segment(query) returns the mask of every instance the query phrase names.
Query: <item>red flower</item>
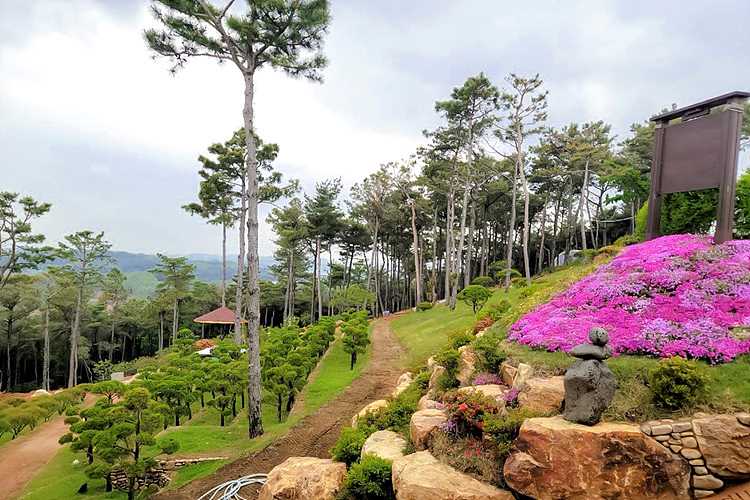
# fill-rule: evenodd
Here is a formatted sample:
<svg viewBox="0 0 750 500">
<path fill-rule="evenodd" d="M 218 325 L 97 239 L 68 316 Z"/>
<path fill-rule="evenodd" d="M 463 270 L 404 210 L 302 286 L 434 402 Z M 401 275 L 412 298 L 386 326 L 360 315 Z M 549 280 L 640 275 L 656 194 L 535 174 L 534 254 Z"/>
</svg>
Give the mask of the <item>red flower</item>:
<svg viewBox="0 0 750 500">
<path fill-rule="evenodd" d="M 468 409 L 468 405 L 465 403 L 461 403 L 458 407 L 459 410 L 463 412 L 464 412 Z"/>
</svg>

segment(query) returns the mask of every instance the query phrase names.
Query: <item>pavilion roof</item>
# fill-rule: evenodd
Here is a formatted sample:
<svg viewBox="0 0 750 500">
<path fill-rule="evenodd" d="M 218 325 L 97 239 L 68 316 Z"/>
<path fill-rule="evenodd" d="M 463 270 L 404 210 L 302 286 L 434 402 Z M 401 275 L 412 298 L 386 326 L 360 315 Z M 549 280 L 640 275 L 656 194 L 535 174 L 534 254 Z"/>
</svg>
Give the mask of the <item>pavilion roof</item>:
<svg viewBox="0 0 750 500">
<path fill-rule="evenodd" d="M 234 324 L 235 320 L 235 315 L 234 311 L 224 306 L 222 306 L 214 310 L 195 318 L 193 321 L 197 323 L 210 324 Z M 242 319 L 241 322 L 246 324 L 246 320 Z"/>
</svg>

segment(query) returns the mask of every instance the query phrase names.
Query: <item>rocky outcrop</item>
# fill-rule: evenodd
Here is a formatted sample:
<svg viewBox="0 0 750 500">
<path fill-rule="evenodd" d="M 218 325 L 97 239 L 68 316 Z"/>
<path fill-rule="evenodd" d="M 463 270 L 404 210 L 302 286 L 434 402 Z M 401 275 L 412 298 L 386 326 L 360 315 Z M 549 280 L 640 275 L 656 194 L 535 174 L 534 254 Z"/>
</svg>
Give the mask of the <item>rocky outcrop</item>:
<svg viewBox="0 0 750 500">
<path fill-rule="evenodd" d="M 446 413 L 442 410 L 436 409 L 426 409 L 415 412 L 412 416 L 410 422 L 410 437 L 413 444 L 417 450 L 422 450 L 426 448 L 433 432 L 441 425 L 447 421 Z"/>
<path fill-rule="evenodd" d="M 394 460 L 392 470 L 392 481 L 397 500 L 513 500 L 513 496 L 508 492 L 477 480 L 456 470 L 449 466 L 441 463 L 428 452 L 424 451 L 405 456 Z"/>
<path fill-rule="evenodd" d="M 414 378 L 412 372 L 407 372 L 402 374 L 397 381 L 397 385 L 392 393 L 392 397 L 395 398 L 397 397 L 409 387 L 413 381 Z"/>
<path fill-rule="evenodd" d="M 496 384 L 486 384 L 484 385 L 480 385 L 463 387 L 457 390 L 460 393 L 471 393 L 473 392 L 478 393 L 488 398 L 493 399 L 498 402 L 503 407 L 505 403 L 504 396 L 510 390 L 504 386 Z"/>
<path fill-rule="evenodd" d="M 690 498 L 689 487 L 690 470 L 686 462 L 643 434 L 637 426 L 614 423 L 601 423 L 594 426 L 586 426 L 565 421 L 561 416 L 527 419 L 522 426 L 513 451 L 504 464 L 505 481 L 516 491 L 539 500 L 566 499 L 655 499 L 666 500 Z"/>
<path fill-rule="evenodd" d="M 272 469 L 258 496 L 258 500 L 306 500 L 311 499 L 334 500 L 344 481 L 346 474 L 346 465 L 331 460 L 311 457 L 291 457 Z"/>
<path fill-rule="evenodd" d="M 375 432 L 368 437 L 363 446 L 361 452 L 362 457 L 368 454 L 377 456 L 384 459 L 392 461 L 403 456 L 403 451 L 407 444 L 406 440 L 395 432 L 387 430 L 383 430 Z"/>
<path fill-rule="evenodd" d="M 556 413 L 560 411 L 565 396 L 564 377 L 558 376 L 549 378 L 531 378 L 526 381 L 518 397 L 519 406 L 541 413 Z M 519 365 L 519 375 L 521 373 Z"/>
<path fill-rule="evenodd" d="M 352 418 L 352 427 L 356 427 L 359 419 L 363 417 L 372 412 L 375 412 L 381 409 L 386 407 L 388 405 L 388 401 L 383 399 L 374 401 L 365 406 L 359 413 Z"/>
<path fill-rule="evenodd" d="M 458 371 L 455 378 L 460 382 L 461 385 L 468 385 L 472 379 L 473 376 L 476 371 L 476 366 L 478 362 L 478 358 L 476 353 L 469 344 L 458 348 L 459 356 Z"/>
<path fill-rule="evenodd" d="M 432 370 L 432 373 L 429 380 L 427 394 L 430 399 L 435 399 L 438 392 L 438 382 L 441 377 L 446 373 L 446 369 L 441 365 L 435 365 Z"/>
<path fill-rule="evenodd" d="M 519 363 L 515 375 L 513 379 L 512 386 L 520 389 L 524 387 L 528 380 L 532 379 L 533 373 L 533 367 L 527 364 L 523 363 Z"/>
<path fill-rule="evenodd" d="M 750 427 L 741 421 L 747 414 L 737 416 L 733 415 L 713 415 L 702 418 L 695 418 L 692 422 L 698 447 L 702 453 L 707 469 L 716 476 L 728 479 L 745 479 L 750 478 Z"/>
</svg>

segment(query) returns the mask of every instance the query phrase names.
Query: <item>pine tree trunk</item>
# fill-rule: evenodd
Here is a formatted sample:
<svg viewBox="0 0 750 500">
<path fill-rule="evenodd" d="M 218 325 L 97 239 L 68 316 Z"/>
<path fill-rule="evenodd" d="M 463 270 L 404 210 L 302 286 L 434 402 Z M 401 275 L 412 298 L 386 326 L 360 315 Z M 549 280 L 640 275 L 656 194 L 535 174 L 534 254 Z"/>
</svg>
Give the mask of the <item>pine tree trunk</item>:
<svg viewBox="0 0 750 500">
<path fill-rule="evenodd" d="M 444 281 L 444 297 L 446 304 L 449 302 L 451 291 L 451 275 L 453 271 L 452 267 L 453 245 L 454 202 L 454 192 L 452 188 L 449 193 L 447 201 L 446 228 L 445 272 Z"/>
<path fill-rule="evenodd" d="M 242 174 L 241 187 L 241 204 L 239 222 L 239 242 L 235 298 L 235 314 L 233 336 L 234 343 L 238 345 L 242 344 L 242 335 L 243 301 L 244 266 L 245 254 L 247 210 L 248 203 L 247 184 L 247 170 Z"/>
<path fill-rule="evenodd" d="M 173 304 L 173 311 L 172 334 L 172 345 L 174 345 L 176 341 L 177 337 L 177 333 L 179 321 L 179 301 L 176 297 Z"/>
<path fill-rule="evenodd" d="M 583 182 L 578 210 L 580 217 L 580 229 L 582 249 L 587 251 L 587 241 L 585 229 L 585 220 L 584 213 L 585 205 L 587 205 L 588 187 L 589 163 L 587 159 L 585 166 Z"/>
<path fill-rule="evenodd" d="M 45 308 L 44 329 L 43 367 L 42 374 L 42 388 L 46 391 L 50 391 L 50 375 L 49 371 L 50 365 L 50 346 L 49 323 L 49 304 L 47 303 Z"/>
<path fill-rule="evenodd" d="M 471 203 L 471 212 L 469 228 L 467 236 L 466 253 L 464 275 L 464 288 L 470 285 L 472 278 L 472 267 L 474 247 L 473 249 L 474 234 L 476 223 L 476 214 L 474 202 Z"/>
<path fill-rule="evenodd" d="M 111 329 L 109 355 L 109 361 L 111 362 L 113 358 L 113 352 L 115 336 L 115 326 L 114 315 L 113 317 L 111 325 Z M 113 313 L 114 314 L 114 310 Z"/>
<path fill-rule="evenodd" d="M 509 289 L 511 281 L 511 270 L 513 262 L 513 247 L 516 219 L 517 178 L 517 163 L 514 163 L 514 169 L 511 202 L 511 207 L 508 224 L 508 228 L 506 246 L 506 262 L 505 285 L 505 291 Z"/>
<path fill-rule="evenodd" d="M 545 240 L 545 231 L 546 217 L 548 196 L 546 196 L 545 201 L 542 212 L 541 220 L 540 237 L 540 244 L 539 249 L 537 269 L 537 273 L 541 273 L 543 268 L 545 247 L 544 248 Z"/>
<path fill-rule="evenodd" d="M 528 242 L 529 244 L 530 221 L 529 210 L 530 196 L 525 172 L 525 168 L 522 159 L 522 151 L 519 150 L 517 155 L 518 169 L 520 174 L 524 197 L 524 220 L 522 244 L 525 277 L 528 284 L 531 284 L 531 279 Z"/>
<path fill-rule="evenodd" d="M 13 318 L 12 311 L 10 311 L 8 315 L 7 321 L 6 344 L 6 366 L 7 370 L 6 377 L 6 389 L 9 393 L 11 386 L 12 380 L 11 373 L 12 375 L 11 366 L 11 339 L 12 334 Z"/>
<path fill-rule="evenodd" d="M 227 225 L 224 223 L 222 223 L 222 270 L 221 293 L 221 303 L 222 307 L 226 307 L 226 286 L 227 264 L 227 253 L 226 249 L 227 233 Z"/>
<path fill-rule="evenodd" d="M 161 352 L 163 348 L 164 332 L 164 311 L 160 311 L 159 314 L 159 321 L 158 344 L 158 351 L 156 352 Z"/>
<path fill-rule="evenodd" d="M 316 270 L 315 283 L 317 298 L 317 317 L 319 321 L 322 316 L 322 305 L 321 282 L 321 242 L 319 237 L 317 237 L 316 240 L 315 258 L 316 262 Z"/>
<path fill-rule="evenodd" d="M 263 434 L 261 403 L 261 378 L 259 328 L 260 293 L 258 279 L 258 183 L 256 165 L 256 145 L 254 136 L 253 111 L 254 75 L 248 72 L 245 76 L 245 100 L 243 113 L 247 150 L 246 164 L 247 186 L 247 231 L 248 247 L 247 252 L 249 303 L 248 326 L 248 355 L 249 359 L 248 378 L 248 432 L 250 439 Z"/>
<path fill-rule="evenodd" d="M 70 352 L 68 378 L 67 388 L 73 388 L 77 383 L 78 359 L 78 337 L 80 329 L 80 318 L 83 299 L 83 290 L 84 284 L 80 283 L 78 289 L 73 327 L 71 332 L 70 345 Z"/>
<path fill-rule="evenodd" d="M 449 307 L 453 310 L 456 306 L 458 287 L 458 279 L 460 272 L 459 266 L 462 261 L 462 257 L 464 249 L 465 236 L 469 197 L 469 183 L 467 179 L 464 185 L 464 190 L 462 200 L 462 210 L 459 233 L 459 241 L 456 249 L 454 261 L 456 265 L 456 275 L 453 282 Z"/>
</svg>

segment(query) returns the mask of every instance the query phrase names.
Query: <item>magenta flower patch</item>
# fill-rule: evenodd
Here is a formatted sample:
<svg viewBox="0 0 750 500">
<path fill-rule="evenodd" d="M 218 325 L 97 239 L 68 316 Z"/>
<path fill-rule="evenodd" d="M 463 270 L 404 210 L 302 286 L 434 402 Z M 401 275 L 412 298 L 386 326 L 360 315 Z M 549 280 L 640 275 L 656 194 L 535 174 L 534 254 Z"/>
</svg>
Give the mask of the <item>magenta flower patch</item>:
<svg viewBox="0 0 750 500">
<path fill-rule="evenodd" d="M 690 235 L 674 235 L 627 247 L 613 260 L 537 309 L 527 314 L 511 326 L 508 337 L 522 344 L 554 351 L 568 351 L 576 345 L 586 342 L 589 329 L 596 326 L 604 327 L 610 334 L 610 345 L 615 354 L 647 354 L 661 357 L 680 356 L 707 360 L 713 363 L 727 362 L 739 355 L 750 352 L 750 341 L 732 335 L 732 327 L 750 326 L 750 240 L 737 240 L 714 246 L 710 237 Z"/>
</svg>

